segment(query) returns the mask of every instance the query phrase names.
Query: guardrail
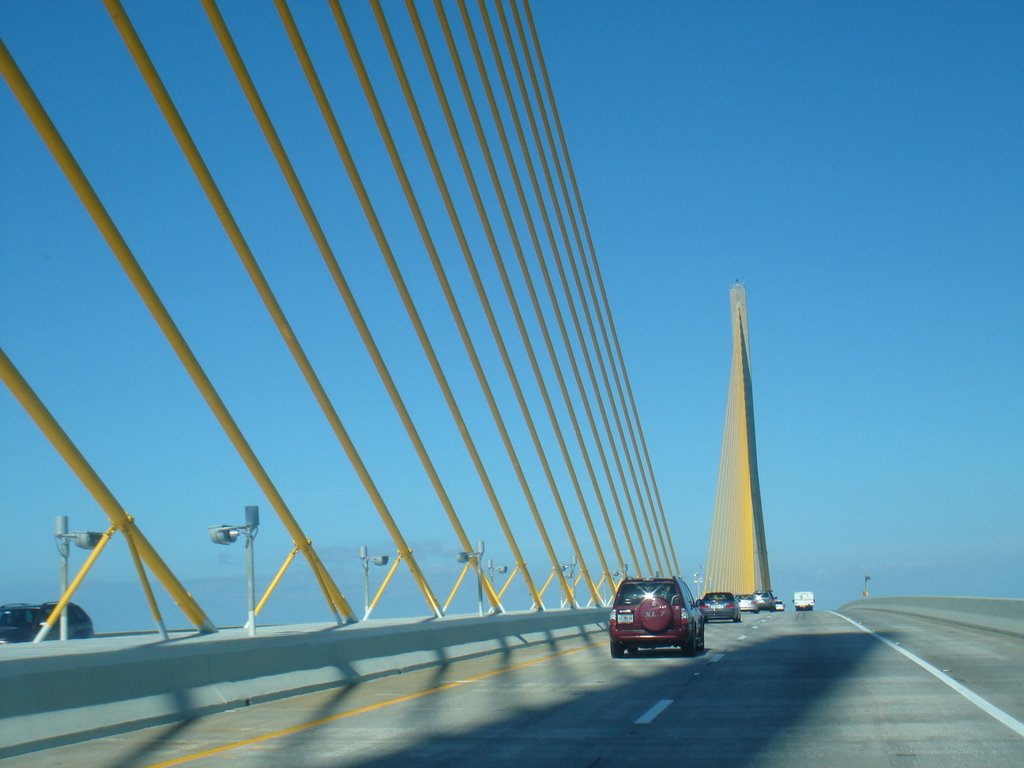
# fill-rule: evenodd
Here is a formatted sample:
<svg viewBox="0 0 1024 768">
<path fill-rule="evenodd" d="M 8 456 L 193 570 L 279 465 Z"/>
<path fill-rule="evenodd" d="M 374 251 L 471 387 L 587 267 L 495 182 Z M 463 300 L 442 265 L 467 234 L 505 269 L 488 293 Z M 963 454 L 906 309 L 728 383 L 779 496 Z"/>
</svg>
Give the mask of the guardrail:
<svg viewBox="0 0 1024 768">
<path fill-rule="evenodd" d="M 886 611 L 911 615 L 1018 636 L 1024 637 L 1024 599 L 939 596 L 894 596 L 863 599 L 844 604 L 838 611 L 842 612 L 848 609 Z"/>
<path fill-rule="evenodd" d="M 153 641 L 153 636 L 101 638 L 60 643 L 8 645 L 0 651 L 0 758 L 243 706 L 494 653 L 511 653 L 516 649 L 606 631 L 608 611 L 602 608 L 392 622 L 374 621 L 338 628 L 334 624 L 261 627 L 259 637 L 248 637 L 243 630 L 224 631 L 211 635 L 173 635 L 169 641 Z"/>
</svg>

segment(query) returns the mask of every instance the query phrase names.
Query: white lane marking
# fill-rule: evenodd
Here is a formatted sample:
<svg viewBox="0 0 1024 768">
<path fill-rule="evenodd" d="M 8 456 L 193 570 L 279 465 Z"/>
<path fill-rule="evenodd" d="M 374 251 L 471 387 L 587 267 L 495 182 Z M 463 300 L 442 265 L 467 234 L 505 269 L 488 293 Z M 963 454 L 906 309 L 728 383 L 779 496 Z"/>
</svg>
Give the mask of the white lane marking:
<svg viewBox="0 0 1024 768">
<path fill-rule="evenodd" d="M 669 706 L 673 703 L 674 700 L 661 700 L 635 721 L 635 724 L 649 724 Z"/>
<path fill-rule="evenodd" d="M 899 644 L 889 640 L 865 627 L 854 620 L 835 611 L 830 612 L 844 619 L 865 632 L 873 636 L 903 655 L 934 676 L 986 713 L 1012 730 L 1024 738 L 1024 724 L 1003 711 L 947 675 L 929 663 L 903 648 Z"/>
<path fill-rule="evenodd" d="M 746 635 L 743 635 L 738 637 L 737 636 L 737 640 L 744 640 L 748 637 Z"/>
<path fill-rule="evenodd" d="M 710 663 L 715 663 L 719 662 L 723 658 L 725 654 L 723 653 L 719 653 L 715 655 L 710 659 Z"/>
</svg>

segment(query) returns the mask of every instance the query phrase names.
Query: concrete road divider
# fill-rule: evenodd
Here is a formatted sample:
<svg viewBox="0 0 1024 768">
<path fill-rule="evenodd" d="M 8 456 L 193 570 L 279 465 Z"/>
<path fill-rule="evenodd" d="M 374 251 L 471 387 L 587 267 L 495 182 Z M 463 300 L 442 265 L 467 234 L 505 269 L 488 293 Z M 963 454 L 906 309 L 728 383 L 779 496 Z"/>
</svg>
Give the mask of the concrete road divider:
<svg viewBox="0 0 1024 768">
<path fill-rule="evenodd" d="M 154 641 L 153 636 L 110 637 L 59 643 L 0 645 L 0 758 L 162 723 L 174 722 L 277 698 L 341 686 L 368 679 L 430 667 L 485 654 L 512 653 L 515 649 L 538 644 L 556 645 L 562 640 L 607 631 L 607 608 L 418 620 L 373 621 L 340 628 L 333 625 L 304 625 L 261 627 L 257 636 L 250 639 L 244 630 L 226 630 L 209 636 L 175 632 L 169 642 Z"/>
</svg>

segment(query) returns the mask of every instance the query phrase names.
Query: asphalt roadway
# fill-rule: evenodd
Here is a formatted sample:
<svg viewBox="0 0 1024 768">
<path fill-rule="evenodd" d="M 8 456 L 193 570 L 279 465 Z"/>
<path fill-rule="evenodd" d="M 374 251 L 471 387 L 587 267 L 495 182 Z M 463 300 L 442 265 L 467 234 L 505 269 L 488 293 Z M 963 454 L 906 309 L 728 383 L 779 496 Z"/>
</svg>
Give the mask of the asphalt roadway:
<svg viewBox="0 0 1024 768">
<path fill-rule="evenodd" d="M 439 668 L 384 678 L 346 688 L 256 705 L 190 721 L 0 760 L 1 768 L 163 766 L 270 768 L 366 766 L 500 766 L 579 768 L 674 766 L 1024 766 L 1024 639 L 878 611 L 849 612 L 849 619 L 824 611 L 787 613 L 744 615 L 744 622 L 708 625 L 706 651 L 692 659 L 659 650 L 612 661 L 606 638 L 578 639 L 460 662 Z"/>
</svg>

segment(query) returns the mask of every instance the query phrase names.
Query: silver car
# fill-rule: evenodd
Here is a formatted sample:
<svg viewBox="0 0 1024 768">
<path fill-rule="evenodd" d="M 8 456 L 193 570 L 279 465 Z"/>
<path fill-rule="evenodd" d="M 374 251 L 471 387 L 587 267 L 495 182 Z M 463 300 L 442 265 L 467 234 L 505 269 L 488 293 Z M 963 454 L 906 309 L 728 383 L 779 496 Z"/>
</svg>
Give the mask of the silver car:
<svg viewBox="0 0 1024 768">
<path fill-rule="evenodd" d="M 755 600 L 754 596 L 750 594 L 744 595 L 737 595 L 741 612 L 752 612 L 756 613 L 760 611 L 760 607 Z"/>
</svg>

